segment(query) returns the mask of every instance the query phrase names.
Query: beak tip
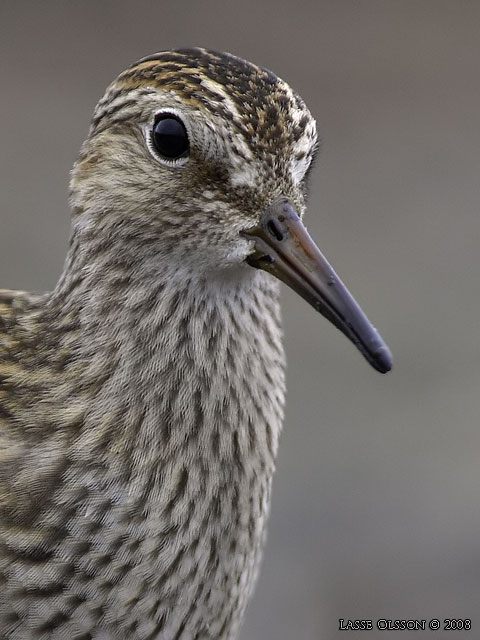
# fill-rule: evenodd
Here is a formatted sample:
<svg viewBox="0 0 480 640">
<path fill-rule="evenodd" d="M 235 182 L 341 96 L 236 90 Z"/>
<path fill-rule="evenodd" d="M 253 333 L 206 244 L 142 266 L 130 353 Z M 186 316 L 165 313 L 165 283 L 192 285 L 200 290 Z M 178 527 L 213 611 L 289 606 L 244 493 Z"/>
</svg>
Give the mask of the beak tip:
<svg viewBox="0 0 480 640">
<path fill-rule="evenodd" d="M 386 345 L 381 345 L 372 355 L 372 363 L 375 369 L 381 373 L 385 373 L 389 372 L 392 368 L 393 364 L 392 359 L 392 355 L 389 349 Z"/>
</svg>

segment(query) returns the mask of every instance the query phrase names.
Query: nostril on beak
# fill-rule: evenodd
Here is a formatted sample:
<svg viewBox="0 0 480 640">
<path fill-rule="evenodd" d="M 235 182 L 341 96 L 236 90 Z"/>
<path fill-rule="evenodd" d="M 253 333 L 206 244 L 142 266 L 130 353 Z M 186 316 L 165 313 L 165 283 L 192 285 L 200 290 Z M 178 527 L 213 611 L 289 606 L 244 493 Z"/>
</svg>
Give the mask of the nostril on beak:
<svg viewBox="0 0 480 640">
<path fill-rule="evenodd" d="M 285 237 L 283 231 L 275 220 L 271 219 L 272 220 L 269 220 L 266 226 L 272 236 L 278 241 L 282 241 Z"/>
</svg>

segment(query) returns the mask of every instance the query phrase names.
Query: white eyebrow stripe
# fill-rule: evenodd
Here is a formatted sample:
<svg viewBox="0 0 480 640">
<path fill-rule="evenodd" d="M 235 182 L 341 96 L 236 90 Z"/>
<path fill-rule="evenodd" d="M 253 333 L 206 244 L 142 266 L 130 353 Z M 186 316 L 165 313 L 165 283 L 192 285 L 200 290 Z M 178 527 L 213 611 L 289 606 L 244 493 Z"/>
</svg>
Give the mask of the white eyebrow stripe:
<svg viewBox="0 0 480 640">
<path fill-rule="evenodd" d="M 221 84 L 214 81 L 209 78 L 203 77 L 200 83 L 211 92 L 221 97 L 222 102 L 228 109 L 231 113 L 234 118 L 239 119 L 241 117 L 237 107 L 225 89 Z"/>
</svg>

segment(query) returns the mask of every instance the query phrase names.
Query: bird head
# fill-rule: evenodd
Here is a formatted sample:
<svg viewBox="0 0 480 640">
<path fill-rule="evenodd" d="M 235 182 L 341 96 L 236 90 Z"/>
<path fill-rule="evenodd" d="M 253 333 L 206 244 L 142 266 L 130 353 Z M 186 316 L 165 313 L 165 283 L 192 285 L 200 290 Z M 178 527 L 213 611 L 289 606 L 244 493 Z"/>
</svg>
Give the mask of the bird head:
<svg viewBox="0 0 480 640">
<path fill-rule="evenodd" d="M 124 71 L 109 87 L 95 109 L 89 134 L 72 173 L 71 190 L 75 234 L 87 245 L 113 248 L 125 261 L 148 263 L 150 269 L 164 269 L 166 264 L 199 272 L 232 269 L 262 269 L 287 283 L 350 338 L 376 370 L 384 372 L 391 368 L 390 352 L 308 234 L 301 220 L 305 209 L 306 183 L 317 146 L 316 123 L 301 98 L 283 81 L 269 71 L 234 56 L 203 49 L 184 49 L 159 53 L 143 59 Z"/>
</svg>

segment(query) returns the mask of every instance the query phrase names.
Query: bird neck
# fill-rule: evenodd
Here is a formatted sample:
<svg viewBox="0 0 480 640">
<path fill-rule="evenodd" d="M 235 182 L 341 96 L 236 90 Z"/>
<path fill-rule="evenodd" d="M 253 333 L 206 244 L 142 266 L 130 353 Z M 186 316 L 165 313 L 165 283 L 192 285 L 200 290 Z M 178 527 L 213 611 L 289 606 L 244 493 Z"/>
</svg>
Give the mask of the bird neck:
<svg viewBox="0 0 480 640">
<path fill-rule="evenodd" d="M 32 484 L 28 473 L 11 474 L 16 493 L 23 498 L 12 502 L 11 512 L 23 522 L 41 521 L 44 536 L 63 559 L 74 553 L 80 574 L 96 575 L 93 597 L 102 605 L 104 577 L 111 575 L 103 563 L 107 557 L 120 572 L 108 590 L 109 605 L 122 612 L 134 605 L 139 620 L 148 619 L 154 601 L 174 627 L 187 612 L 202 611 L 197 637 L 232 638 L 255 578 L 270 499 L 270 489 L 283 411 L 284 377 L 277 287 L 267 274 L 242 265 L 228 270 L 210 272 L 189 270 L 172 259 L 154 268 L 124 259 L 125 255 L 98 251 L 94 257 L 74 244 L 64 273 L 53 293 L 34 310 L 37 320 L 22 318 L 23 333 L 32 327 L 33 357 L 39 357 L 36 376 L 24 376 L 34 388 L 41 376 L 42 401 L 33 406 L 28 400 L 17 418 L 24 420 L 31 450 L 17 462 L 35 468 L 36 482 Z M 91 551 L 79 555 L 80 546 Z"/>
<path fill-rule="evenodd" d="M 89 255 L 73 242 L 66 269 L 50 299 L 50 307 L 56 310 L 58 327 L 65 327 L 59 348 L 75 354 L 71 366 L 75 374 L 77 403 L 83 408 L 82 433 L 89 432 L 89 437 L 78 438 L 78 456 L 85 455 L 90 461 L 97 450 L 120 472 L 119 465 L 140 468 L 158 467 L 158 459 L 177 455 L 180 450 L 187 456 L 210 460 L 215 451 L 220 465 L 231 470 L 256 462 L 272 471 L 283 409 L 284 374 L 277 285 L 268 275 L 243 264 L 229 269 L 196 272 L 167 258 L 156 265 L 135 263 L 120 252 Z"/>
</svg>

